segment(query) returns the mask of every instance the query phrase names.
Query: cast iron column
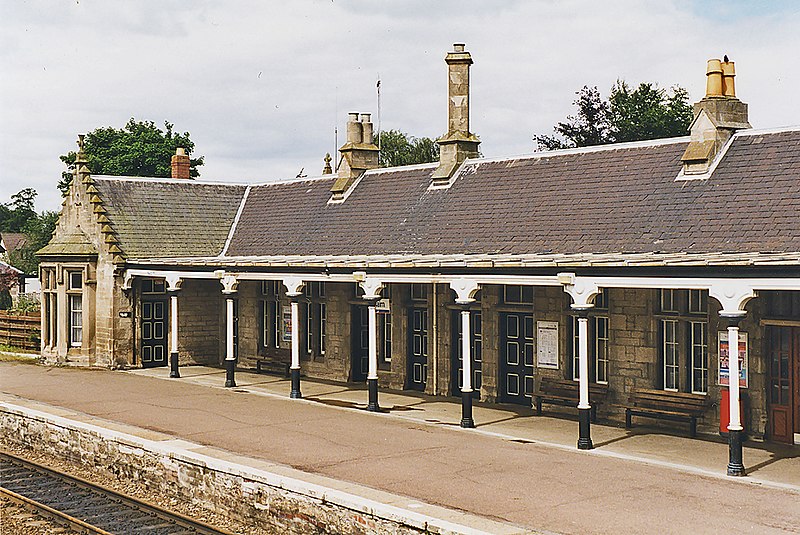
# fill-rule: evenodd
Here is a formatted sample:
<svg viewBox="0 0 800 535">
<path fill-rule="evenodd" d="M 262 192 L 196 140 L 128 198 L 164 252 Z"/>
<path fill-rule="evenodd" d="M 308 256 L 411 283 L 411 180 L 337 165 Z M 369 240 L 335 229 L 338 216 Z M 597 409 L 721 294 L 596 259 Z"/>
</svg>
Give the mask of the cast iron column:
<svg viewBox="0 0 800 535">
<path fill-rule="evenodd" d="M 177 289 L 170 289 L 170 364 L 170 378 L 180 378 L 179 367 L 178 340 L 178 298 Z"/>
<path fill-rule="evenodd" d="M 235 370 L 234 341 L 234 297 L 229 293 L 226 299 L 226 356 L 225 360 L 226 378 L 225 387 L 236 387 L 235 378 Z"/>
<path fill-rule="evenodd" d="M 377 346 L 377 315 L 376 306 L 378 298 L 366 297 L 368 305 L 368 332 L 369 336 L 368 353 L 368 374 L 367 378 L 368 390 L 368 401 L 367 410 L 374 412 L 380 411 L 380 407 L 378 401 L 378 369 Z"/>
<path fill-rule="evenodd" d="M 589 376 L 588 353 L 588 309 L 582 308 L 580 309 L 575 309 L 578 316 L 579 356 L 579 402 L 577 407 L 579 412 L 579 437 L 577 445 L 578 449 L 588 450 L 593 448 L 590 425 L 591 419 L 591 407 L 589 399 Z"/>
<path fill-rule="evenodd" d="M 286 295 L 290 298 L 291 314 L 291 363 L 290 367 L 291 381 L 291 387 L 290 398 L 297 399 L 302 397 L 300 386 L 300 355 L 299 328 L 300 324 L 299 313 L 299 304 L 300 294 L 291 293 Z"/>
<path fill-rule="evenodd" d="M 461 317 L 462 347 L 462 418 L 460 424 L 461 428 L 475 428 L 472 412 L 472 397 L 473 393 L 472 382 L 471 332 L 469 304 L 462 304 Z"/>
<path fill-rule="evenodd" d="M 728 328 L 729 394 L 730 405 L 729 410 L 729 424 L 727 428 L 729 432 L 729 462 L 727 468 L 727 476 L 745 476 L 746 472 L 743 463 L 742 443 L 743 439 L 743 427 L 741 423 L 740 406 L 739 402 L 740 396 L 738 347 L 739 343 L 739 323 L 744 315 L 737 316 L 727 316 Z"/>
</svg>

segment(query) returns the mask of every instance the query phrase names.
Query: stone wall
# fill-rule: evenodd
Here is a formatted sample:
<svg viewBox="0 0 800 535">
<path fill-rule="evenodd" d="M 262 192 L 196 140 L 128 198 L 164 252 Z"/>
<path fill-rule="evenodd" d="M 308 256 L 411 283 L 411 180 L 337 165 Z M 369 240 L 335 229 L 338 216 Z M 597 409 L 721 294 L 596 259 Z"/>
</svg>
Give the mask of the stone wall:
<svg viewBox="0 0 800 535">
<path fill-rule="evenodd" d="M 179 364 L 206 364 L 215 365 L 221 363 L 223 355 L 219 341 L 224 341 L 224 297 L 221 292 L 222 288 L 218 280 L 194 279 L 184 280 L 178 293 L 179 335 Z"/>
<path fill-rule="evenodd" d="M 405 510 L 357 495 L 297 479 L 288 472 L 302 474 L 282 467 L 273 472 L 236 463 L 231 455 L 224 452 L 211 456 L 196 452 L 199 446 L 186 443 L 172 444 L 143 438 L 25 409 L 17 409 L 6 406 L 0 409 L 1 443 L 60 458 L 87 467 L 102 477 L 134 483 L 166 498 L 189 502 L 206 509 L 258 528 L 278 533 L 394 534 L 483 532 L 423 514 Z"/>
</svg>

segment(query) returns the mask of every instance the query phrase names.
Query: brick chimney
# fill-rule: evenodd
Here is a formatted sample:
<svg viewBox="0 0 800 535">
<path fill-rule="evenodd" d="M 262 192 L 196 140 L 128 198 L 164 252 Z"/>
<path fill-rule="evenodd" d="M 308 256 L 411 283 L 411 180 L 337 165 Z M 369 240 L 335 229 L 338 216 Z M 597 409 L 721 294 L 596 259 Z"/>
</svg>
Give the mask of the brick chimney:
<svg viewBox="0 0 800 535">
<path fill-rule="evenodd" d="M 469 67 L 473 63 L 470 52 L 465 51 L 465 44 L 456 43 L 453 51 L 448 53 L 445 60 L 448 66 L 448 130 L 446 134 L 437 140 L 440 150 L 440 164 L 431 177 L 434 185 L 446 185 L 457 169 L 465 159 L 478 156 L 478 146 L 481 140 L 469 131 Z"/>
<path fill-rule="evenodd" d="M 190 172 L 190 159 L 186 152 L 185 148 L 176 148 L 176 154 L 171 157 L 171 177 L 178 179 L 191 179 Z"/>
<path fill-rule="evenodd" d="M 684 175 L 696 175 L 706 173 L 720 150 L 736 131 L 740 129 L 751 128 L 748 118 L 748 105 L 736 98 L 734 81 L 735 73 L 734 63 L 725 56 L 723 60 L 709 59 L 707 65 L 707 85 L 705 98 L 694 104 L 694 118 L 690 128 L 691 141 L 682 158 Z"/>
<path fill-rule="evenodd" d="M 373 127 L 370 114 L 366 113 L 359 114 L 355 112 L 349 114 L 346 131 L 346 143 L 339 149 L 342 159 L 339 166 L 338 177 L 331 188 L 332 200 L 342 200 L 348 190 L 354 183 L 367 170 L 379 167 L 378 148 L 373 142 Z"/>
</svg>

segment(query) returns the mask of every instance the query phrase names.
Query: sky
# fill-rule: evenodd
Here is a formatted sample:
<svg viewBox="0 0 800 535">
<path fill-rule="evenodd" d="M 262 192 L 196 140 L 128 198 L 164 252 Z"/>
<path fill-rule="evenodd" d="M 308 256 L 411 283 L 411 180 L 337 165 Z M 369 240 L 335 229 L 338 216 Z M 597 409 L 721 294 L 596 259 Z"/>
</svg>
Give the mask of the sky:
<svg viewBox="0 0 800 535">
<path fill-rule="evenodd" d="M 129 119 L 173 122 L 177 131 L 190 133 L 197 154 L 205 157 L 201 180 L 241 182 L 265 182 L 321 173 L 325 152 L 335 152 L 335 127 L 341 144 L 348 112 L 376 113 L 376 81 L 381 79 L 381 128 L 398 129 L 418 137 L 437 137 L 445 133 L 447 118 L 445 55 L 454 43 L 465 43 L 474 60 L 471 72 L 471 130 L 482 139 L 481 150 L 486 158 L 531 153 L 534 133 L 552 133 L 552 126 L 573 112 L 574 93 L 585 85 L 597 86 L 605 97 L 617 78 L 632 84 L 652 81 L 665 88 L 678 84 L 688 89 L 692 103 L 704 96 L 706 60 L 727 54 L 736 64 L 737 97 L 749 104 L 750 122 L 756 129 L 800 125 L 800 29 L 800 3 L 791 1 L 689 0 L 429 1 L 306 0 L 302 1 L 54 0 L 44 1 L 0 0 L 0 203 L 27 186 L 38 190 L 37 209 L 58 210 L 61 200 L 56 184 L 64 167 L 58 156 L 74 149 L 77 134 L 108 126 L 122 128 Z"/>
</svg>

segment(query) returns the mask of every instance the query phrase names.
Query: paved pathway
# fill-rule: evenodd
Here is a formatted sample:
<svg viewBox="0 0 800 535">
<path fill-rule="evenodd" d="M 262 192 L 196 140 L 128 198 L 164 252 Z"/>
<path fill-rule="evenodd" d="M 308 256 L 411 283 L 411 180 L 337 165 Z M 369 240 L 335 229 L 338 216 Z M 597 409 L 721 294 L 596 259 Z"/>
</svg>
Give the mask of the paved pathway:
<svg viewBox="0 0 800 535">
<path fill-rule="evenodd" d="M 290 400 L 288 381 L 264 375 L 237 373 L 238 389 L 223 389 L 224 371 L 208 368 L 184 368 L 182 380 L 169 380 L 165 369 L 124 372 L 54 368 L 0 362 L 0 390 L 6 393 L 161 432 L 259 459 L 265 459 L 340 480 L 349 481 L 427 502 L 537 529 L 569 533 L 712 533 L 725 531 L 761 533 L 800 532 L 800 448 L 746 447 L 745 460 L 753 475 L 734 479 L 722 475 L 727 461 L 726 444 L 711 440 L 696 440 L 654 433 L 631 433 L 611 426 L 593 426 L 596 450 L 581 453 L 574 448 L 578 423 L 567 419 L 531 416 L 530 409 L 515 410 L 495 405 L 475 407 L 476 430 L 459 429 L 460 405 L 447 399 L 401 393 L 381 393 L 381 403 L 389 412 L 378 415 L 359 410 L 366 404 L 366 392 L 342 385 L 303 381 L 304 400 Z"/>
</svg>

